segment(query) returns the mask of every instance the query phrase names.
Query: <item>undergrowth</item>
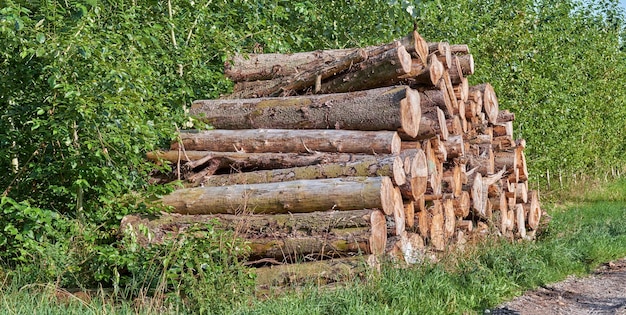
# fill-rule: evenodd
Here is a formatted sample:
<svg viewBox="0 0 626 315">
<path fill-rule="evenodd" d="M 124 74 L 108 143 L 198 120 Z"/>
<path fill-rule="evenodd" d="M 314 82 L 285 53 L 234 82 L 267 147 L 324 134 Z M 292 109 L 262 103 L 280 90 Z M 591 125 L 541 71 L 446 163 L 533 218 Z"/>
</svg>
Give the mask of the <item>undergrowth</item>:
<svg viewBox="0 0 626 315">
<path fill-rule="evenodd" d="M 254 299 L 250 285 L 253 278 L 243 269 L 211 270 L 195 280 L 188 278 L 201 270 L 199 262 L 207 251 L 216 253 L 235 246 L 226 235 L 217 243 L 198 245 L 188 242 L 181 248 L 170 253 L 185 253 L 184 261 L 190 262 L 185 270 L 154 282 L 146 281 L 149 277 L 136 273 L 135 287 L 130 294 L 122 295 L 104 291 L 96 291 L 87 303 L 78 298 L 59 298 L 59 289 L 52 285 L 19 285 L 19 273 L 9 273 L 0 292 L 0 308 L 3 313 L 20 313 L 83 314 L 205 313 L 220 314 L 463 314 L 467 312 L 481 312 L 529 289 L 561 280 L 572 274 L 583 275 L 593 270 L 601 263 L 626 256 L 626 180 L 602 188 L 579 194 L 577 203 L 566 206 L 548 206 L 552 219 L 547 229 L 533 242 L 512 243 L 496 240 L 486 241 L 463 251 L 449 254 L 438 263 L 420 265 L 405 269 L 385 267 L 380 275 L 363 282 L 352 282 L 333 290 L 311 286 L 264 300 Z M 137 256 L 137 261 L 143 261 L 144 267 L 154 263 L 160 268 L 157 257 L 169 254 L 166 247 L 151 253 L 143 252 L 142 257 Z M 160 295 L 154 293 L 159 286 L 169 288 Z M 160 278 L 167 274 L 154 270 Z M 216 244 L 228 245 L 219 249 Z M 216 259 L 225 259 L 220 254 Z M 177 292 L 170 295 L 165 292 Z"/>
</svg>

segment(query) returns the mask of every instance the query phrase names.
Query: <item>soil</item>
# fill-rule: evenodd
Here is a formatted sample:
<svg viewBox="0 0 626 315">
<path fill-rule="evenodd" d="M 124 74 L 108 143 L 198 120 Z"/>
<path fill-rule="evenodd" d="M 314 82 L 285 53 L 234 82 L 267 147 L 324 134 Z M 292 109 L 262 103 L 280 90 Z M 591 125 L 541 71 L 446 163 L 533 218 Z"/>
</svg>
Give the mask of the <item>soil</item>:
<svg viewBox="0 0 626 315">
<path fill-rule="evenodd" d="M 485 310 L 484 314 L 497 315 L 513 314 L 528 315 L 561 314 L 573 315 L 584 314 L 607 314 L 626 315 L 626 257 L 603 265 L 589 276 L 584 278 L 572 276 L 561 282 L 538 288 L 512 300 L 495 309 Z"/>
</svg>

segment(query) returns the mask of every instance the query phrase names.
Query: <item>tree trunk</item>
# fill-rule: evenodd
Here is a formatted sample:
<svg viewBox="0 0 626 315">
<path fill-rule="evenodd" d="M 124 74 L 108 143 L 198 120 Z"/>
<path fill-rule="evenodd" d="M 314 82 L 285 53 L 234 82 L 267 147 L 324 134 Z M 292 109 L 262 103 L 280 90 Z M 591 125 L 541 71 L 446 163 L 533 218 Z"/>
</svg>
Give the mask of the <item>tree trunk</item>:
<svg viewBox="0 0 626 315">
<path fill-rule="evenodd" d="M 394 196 L 394 187 L 390 178 L 386 177 L 352 177 L 347 178 L 312 180 L 303 180 L 275 183 L 180 189 L 159 199 L 164 205 L 173 207 L 173 212 L 184 214 L 217 214 L 256 213 L 260 214 L 299 213 L 333 210 L 347 210 L 376 208 L 381 209 L 387 214 L 392 214 L 397 203 L 402 204 L 402 199 Z"/>
<path fill-rule="evenodd" d="M 420 97 L 419 93 L 407 87 L 400 86 L 392 88 L 380 88 L 364 91 L 348 93 L 321 95 L 296 96 L 292 97 L 225 100 L 210 100 L 194 101 L 189 114 L 196 115 L 202 115 L 202 120 L 217 129 L 254 129 L 258 128 L 279 129 L 338 129 L 361 130 L 390 130 L 394 131 L 400 128 L 409 134 L 416 135 L 420 123 L 415 118 L 421 116 Z"/>
<path fill-rule="evenodd" d="M 386 176 L 391 177 L 395 185 L 404 185 L 406 182 L 406 175 L 403 166 L 402 159 L 397 156 L 389 155 L 380 157 L 372 156 L 354 162 L 321 164 L 292 168 L 264 170 L 249 172 L 237 172 L 230 174 L 205 176 L 201 183 L 205 187 L 212 187 L 245 184 L 252 184 L 281 182 L 297 180 L 314 179 L 349 177 L 369 177 Z"/>
<path fill-rule="evenodd" d="M 255 153 L 304 153 L 316 151 L 327 152 L 377 154 L 400 153 L 400 139 L 395 131 L 359 131 L 337 130 L 291 130 L 269 129 L 247 129 L 245 130 L 211 130 L 199 132 L 182 132 L 180 135 L 182 146 L 185 150 L 202 150 Z M 171 145 L 171 150 L 177 150 L 180 144 L 176 142 Z"/>
<path fill-rule="evenodd" d="M 465 151 L 463 137 L 460 135 L 452 135 L 454 136 L 449 136 L 447 141 L 443 141 L 444 146 L 446 147 L 447 155 L 448 159 L 452 159 L 461 157 L 465 155 Z"/>
<path fill-rule="evenodd" d="M 399 46 L 380 55 L 369 58 L 359 63 L 354 63 L 352 67 L 345 73 L 334 76 L 326 82 L 322 82 L 319 93 L 338 93 L 356 91 L 370 89 L 378 87 L 392 86 L 400 82 L 402 76 L 410 72 L 412 68 L 412 60 L 410 55 L 403 46 Z"/>
</svg>

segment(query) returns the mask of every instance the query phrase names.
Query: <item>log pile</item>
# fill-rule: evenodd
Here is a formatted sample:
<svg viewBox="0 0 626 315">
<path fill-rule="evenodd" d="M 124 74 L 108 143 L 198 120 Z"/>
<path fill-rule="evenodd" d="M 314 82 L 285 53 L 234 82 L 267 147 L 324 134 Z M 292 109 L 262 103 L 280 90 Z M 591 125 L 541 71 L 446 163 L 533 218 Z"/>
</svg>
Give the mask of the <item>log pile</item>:
<svg viewBox="0 0 626 315">
<path fill-rule="evenodd" d="M 392 43 L 373 47 L 286 54 L 237 55 L 226 64 L 226 75 L 235 82 L 234 93 L 217 100 L 194 101 L 190 112 L 213 126 L 215 130 L 182 132 L 169 151 L 149 153 L 148 157 L 155 161 L 168 160 L 178 166 L 177 171 L 186 186 L 161 199 L 163 204 L 173 207 L 173 213 L 154 220 L 131 216 L 124 219 L 126 225 L 147 224 L 156 243 L 170 231 L 180 231 L 193 223 L 217 220 L 223 228 L 236 230 L 249 242 L 251 249 L 250 261 L 280 264 L 367 255 L 373 265 L 381 257 L 390 257 L 410 264 L 421 261 L 428 252 L 443 252 L 475 235 L 497 235 L 511 239 L 532 239 L 538 228 L 542 212 L 537 191 L 529 191 L 524 140 L 513 140 L 513 113 L 499 109 L 495 91 L 489 83 L 470 86 L 466 77 L 474 72 L 474 62 L 467 46 L 425 42 L 417 32 Z"/>
</svg>

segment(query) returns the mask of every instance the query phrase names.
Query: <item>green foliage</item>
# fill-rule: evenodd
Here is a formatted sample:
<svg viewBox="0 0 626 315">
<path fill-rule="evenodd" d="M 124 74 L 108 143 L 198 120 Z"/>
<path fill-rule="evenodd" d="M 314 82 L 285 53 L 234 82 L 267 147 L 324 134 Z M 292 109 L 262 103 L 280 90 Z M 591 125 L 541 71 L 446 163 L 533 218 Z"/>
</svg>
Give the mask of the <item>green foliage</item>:
<svg viewBox="0 0 626 315">
<path fill-rule="evenodd" d="M 254 277 L 250 270 L 241 264 L 240 259 L 246 258 L 248 246 L 235 237 L 234 233 L 216 230 L 212 224 L 205 224 L 189 228 L 186 233 L 173 240 L 166 240 L 163 244 L 141 245 L 133 231 L 126 231 L 119 256 L 113 261 L 122 272 L 113 285 L 118 294 L 127 299 L 141 297 L 157 297 L 165 304 L 182 305 L 184 309 L 192 313 L 209 314 L 223 313 L 234 305 L 247 301 L 254 286 Z"/>
<path fill-rule="evenodd" d="M 624 139 L 626 132 L 626 95 L 621 83 L 626 76 L 626 57 L 621 49 L 624 23 L 624 17 L 616 4 L 605 1 L 542 1 L 520 0 L 513 1 L 469 0 L 465 1 L 425 1 L 419 20 L 420 30 L 425 38 L 432 41 L 439 40 L 469 44 L 476 61 L 476 74 L 469 78 L 472 83 L 489 82 L 493 84 L 499 97 L 501 108 L 510 110 L 516 114 L 515 127 L 516 136 L 528 139 L 527 157 L 533 182 L 546 182 L 546 171 L 551 172 L 553 181 L 560 173 L 570 182 L 575 174 L 585 174 L 591 178 L 601 176 L 612 170 L 625 168 Z"/>
</svg>

